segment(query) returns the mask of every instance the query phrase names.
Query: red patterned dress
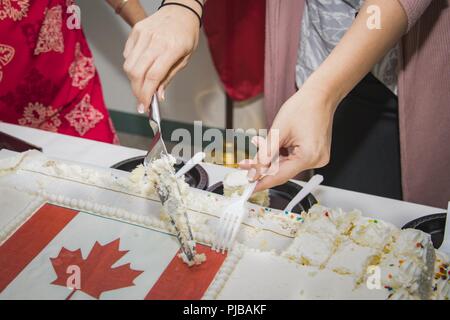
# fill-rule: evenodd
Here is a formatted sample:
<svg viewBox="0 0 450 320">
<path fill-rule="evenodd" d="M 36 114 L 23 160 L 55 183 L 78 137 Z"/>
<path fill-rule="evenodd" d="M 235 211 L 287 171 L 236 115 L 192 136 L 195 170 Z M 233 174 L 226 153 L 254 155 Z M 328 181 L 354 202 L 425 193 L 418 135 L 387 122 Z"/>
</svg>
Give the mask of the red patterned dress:
<svg viewBox="0 0 450 320">
<path fill-rule="evenodd" d="M 0 0 L 0 121 L 12 123 L 70 135 L 112 143 L 117 143 L 117 137 L 104 102 L 100 80 L 93 62 L 92 56 L 82 29 L 75 27 L 73 23 L 74 14 L 72 8 L 73 0 Z"/>
</svg>

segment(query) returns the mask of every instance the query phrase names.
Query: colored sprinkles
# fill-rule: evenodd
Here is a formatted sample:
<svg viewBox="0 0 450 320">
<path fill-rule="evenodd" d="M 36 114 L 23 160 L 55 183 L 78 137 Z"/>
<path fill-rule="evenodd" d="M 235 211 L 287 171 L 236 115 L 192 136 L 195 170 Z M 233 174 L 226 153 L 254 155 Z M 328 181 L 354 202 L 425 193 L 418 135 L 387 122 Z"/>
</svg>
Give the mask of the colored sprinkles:
<svg viewBox="0 0 450 320">
<path fill-rule="evenodd" d="M 300 217 L 302 216 L 296 213 L 293 213 L 288 211 L 284 211 L 284 214 L 290 218 L 291 219 L 296 221 L 303 222 L 304 220 L 304 218 Z"/>
<path fill-rule="evenodd" d="M 439 267 L 439 273 L 438 271 L 435 275 L 435 279 L 438 280 L 439 278 L 443 280 L 445 280 L 449 279 L 450 275 L 450 270 L 448 270 L 448 265 L 446 264 L 441 264 Z"/>
</svg>

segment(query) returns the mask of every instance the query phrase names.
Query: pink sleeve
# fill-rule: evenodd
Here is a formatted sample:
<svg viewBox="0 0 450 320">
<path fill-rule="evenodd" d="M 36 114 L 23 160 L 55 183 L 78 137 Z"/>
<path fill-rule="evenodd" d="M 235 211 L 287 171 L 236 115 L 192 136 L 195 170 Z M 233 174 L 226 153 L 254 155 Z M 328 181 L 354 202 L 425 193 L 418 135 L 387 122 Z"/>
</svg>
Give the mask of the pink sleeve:
<svg viewBox="0 0 450 320">
<path fill-rule="evenodd" d="M 408 19 L 408 27 L 407 31 L 409 31 L 412 27 L 419 19 L 424 12 L 430 4 L 432 0 L 399 0 L 405 11 Z"/>
</svg>

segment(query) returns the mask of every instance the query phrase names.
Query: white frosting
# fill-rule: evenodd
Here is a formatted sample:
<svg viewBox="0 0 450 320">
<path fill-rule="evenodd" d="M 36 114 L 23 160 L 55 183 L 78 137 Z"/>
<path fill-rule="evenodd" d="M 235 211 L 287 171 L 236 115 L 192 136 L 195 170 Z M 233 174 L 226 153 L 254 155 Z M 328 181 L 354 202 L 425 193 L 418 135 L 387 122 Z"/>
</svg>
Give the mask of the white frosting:
<svg viewBox="0 0 450 320">
<path fill-rule="evenodd" d="M 353 274 L 358 280 L 362 277 L 368 266 L 374 262 L 380 252 L 372 248 L 360 246 L 347 238 L 340 244 L 328 262 L 326 266 L 329 269 L 341 274 Z"/>
<path fill-rule="evenodd" d="M 0 176 L 8 174 L 12 172 L 17 169 L 22 162 L 26 155 L 33 152 L 25 152 L 14 156 L 0 159 Z"/>
<path fill-rule="evenodd" d="M 322 237 L 320 235 L 307 232 L 302 232 L 294 239 L 292 243 L 281 255 L 304 265 L 320 266 L 324 265 L 334 251 L 334 243 L 328 236 Z"/>
<path fill-rule="evenodd" d="M 81 165 L 58 160 L 49 159 L 38 152 L 28 152 L 24 154 L 23 161 L 14 169 L 41 174 L 45 176 L 59 178 L 64 181 L 72 181 L 86 185 L 104 188 L 109 190 L 153 200 L 159 201 L 156 191 L 155 184 L 159 178 L 153 172 L 158 172 L 158 168 L 163 170 L 165 163 L 161 163 L 145 175 L 145 170 L 142 165 L 130 174 L 112 170 Z M 221 211 L 222 207 L 229 202 L 228 198 L 218 195 L 191 188 L 184 181 L 179 181 L 180 188 L 189 210 L 217 217 Z M 289 235 L 296 231 L 296 227 L 292 219 L 283 215 L 281 211 L 270 210 L 270 214 L 264 214 L 264 220 L 268 222 L 268 225 L 276 227 L 278 233 Z M 249 217 L 254 209 L 249 203 Z M 173 157 L 168 161 L 173 163 Z"/>
<path fill-rule="evenodd" d="M 246 187 L 249 183 L 249 181 L 247 177 L 248 171 L 244 170 L 237 170 L 231 172 L 226 175 L 223 181 L 224 195 L 228 197 L 232 197 L 241 195 Z M 267 190 L 257 192 L 253 193 L 251 197 L 249 198 L 249 202 L 266 207 L 270 205 L 269 191 Z"/>
<path fill-rule="evenodd" d="M 342 275 L 326 269 L 321 269 L 311 266 L 303 266 L 285 259 L 271 252 L 263 252 L 247 249 L 241 258 L 228 275 L 227 280 L 216 296 L 217 299 L 248 299 L 252 300 L 279 299 L 293 299 L 297 300 L 310 299 L 387 299 L 390 294 L 386 289 L 377 290 L 369 290 L 363 287 L 356 288 L 355 277 L 348 275 Z"/>
<path fill-rule="evenodd" d="M 205 293 L 202 299 L 207 300 L 216 299 L 218 295 L 231 275 L 244 252 L 245 248 L 244 245 L 236 244 L 231 251 L 228 252 L 228 255 L 219 271 L 218 272 Z"/>
<path fill-rule="evenodd" d="M 450 300 L 450 260 L 448 256 L 442 252 L 436 250 L 436 259 L 434 271 L 434 275 L 432 281 L 432 298 L 438 300 Z"/>
<path fill-rule="evenodd" d="M 327 217 L 321 214 L 320 216 L 309 219 L 305 219 L 303 224 L 299 227 L 299 233 L 306 232 L 312 233 L 317 235 L 322 238 L 327 237 L 331 242 L 335 242 L 340 233 L 336 225 Z"/>
<path fill-rule="evenodd" d="M 44 191 L 40 191 L 37 197 L 22 214 L 18 216 L 6 227 L 0 231 L 0 242 L 4 241 L 34 213 L 40 207 L 46 202 L 63 206 L 68 208 L 124 221 L 172 234 L 174 234 L 174 229 L 168 222 L 152 216 L 145 216 L 138 214 L 132 213 L 126 210 L 84 200 L 75 199 L 60 195 L 53 194 L 49 194 Z M 194 238 L 199 242 L 208 245 L 212 243 L 212 236 L 210 231 L 203 233 L 200 227 L 195 224 L 192 226 L 200 231 L 194 232 Z M 201 262 L 205 260 L 204 256 L 198 255 L 197 260 Z"/>
<path fill-rule="evenodd" d="M 381 279 L 382 284 L 396 289 L 403 287 L 409 288 L 414 292 L 418 289 L 416 288 L 420 283 L 423 272 L 422 268 L 410 259 L 405 258 L 407 257 L 400 258 L 392 254 L 386 254 L 382 259 L 380 263 Z"/>
<path fill-rule="evenodd" d="M 258 215 L 258 219 L 281 223 L 296 230 L 297 235 L 281 254 L 247 249 L 239 244 L 231 251 L 205 294 L 204 299 L 220 298 L 271 299 L 304 299 L 308 298 L 323 299 L 415 299 L 420 298 L 449 299 L 449 283 L 444 271 L 448 272 L 448 258 L 438 252 L 436 260 L 429 236 L 417 230 L 400 230 L 385 222 L 362 217 L 358 210 L 348 213 L 315 205 L 309 212 L 301 215 L 303 224 L 281 217 L 274 218 L 267 214 Z M 136 193 L 155 199 L 155 183 L 159 177 L 151 175 L 163 167 L 158 167 L 148 174 L 140 167 L 124 179 L 107 172 L 51 160 L 35 161 L 26 161 L 21 160 L 3 166 L 6 170 L 16 170 L 20 167 L 50 175 L 102 186 L 110 189 Z M 0 242 L 4 241 L 28 219 L 44 201 L 70 208 L 135 224 L 173 234 L 173 228 L 167 219 L 149 214 L 132 212 L 124 208 L 114 207 L 108 204 L 48 192 L 44 189 L 37 193 L 37 199 L 27 212 L 22 213 L 0 232 Z M 222 197 L 210 194 L 194 192 L 182 183 L 182 193 L 190 207 L 207 214 L 218 211 L 226 202 Z M 195 240 L 209 245 L 214 236 L 206 214 L 193 214 L 190 218 Z M 382 288 L 370 290 L 361 279 L 369 263 L 380 267 Z M 180 216 L 181 225 L 185 222 Z M 203 255 L 197 258 L 203 260 Z"/>
<path fill-rule="evenodd" d="M 369 246 L 381 250 L 389 243 L 392 241 L 393 234 L 397 229 L 394 225 L 377 219 L 373 219 L 365 217 L 360 217 L 353 222 L 354 226 L 351 232 L 350 236 L 352 240 L 359 244 L 363 246 Z"/>
<path fill-rule="evenodd" d="M 230 172 L 226 175 L 223 181 L 224 186 L 232 188 L 241 187 L 246 186 L 249 182 L 249 181 L 247 177 L 248 171 L 244 170 L 238 170 Z"/>
<path fill-rule="evenodd" d="M 38 209 L 45 203 L 44 199 L 40 197 L 36 197 L 28 206 L 7 225 L 2 229 L 0 231 L 0 245 L 4 243 L 7 239 L 19 229 L 36 211 Z"/>
<path fill-rule="evenodd" d="M 381 221 L 363 217 L 356 211 L 348 213 L 319 206 L 315 206 L 307 213 L 302 213 L 303 222 L 299 227 L 297 235 L 291 245 L 281 255 L 300 265 L 319 267 L 319 272 L 330 272 L 343 276 L 350 276 L 355 282 L 355 288 L 347 298 L 364 299 L 430 299 L 431 280 L 429 263 L 434 263 L 434 256 L 430 237 L 417 230 L 407 231 L 400 230 L 391 224 Z M 367 288 L 364 281 L 369 276 L 366 272 L 369 266 L 380 267 L 381 287 L 375 290 Z M 446 282 L 440 281 L 436 286 L 437 295 L 444 296 L 439 292 L 447 292 Z"/>
<path fill-rule="evenodd" d="M 361 212 L 357 210 L 351 211 L 347 213 L 340 209 L 332 209 L 316 204 L 306 213 L 302 212 L 302 218 L 306 221 L 316 220 L 323 221 L 328 221 L 334 224 L 336 231 L 333 231 L 333 235 L 335 235 L 337 230 L 339 234 L 347 235 L 351 229 L 354 225 L 354 221 L 360 218 Z"/>
<path fill-rule="evenodd" d="M 434 251 L 432 246 L 431 239 L 430 235 L 415 229 L 405 229 L 407 230 L 398 231 L 395 236 L 395 241 L 392 246 L 392 251 L 395 255 L 400 257 L 405 256 L 415 260 L 420 264 L 426 267 L 430 251 Z"/>
</svg>

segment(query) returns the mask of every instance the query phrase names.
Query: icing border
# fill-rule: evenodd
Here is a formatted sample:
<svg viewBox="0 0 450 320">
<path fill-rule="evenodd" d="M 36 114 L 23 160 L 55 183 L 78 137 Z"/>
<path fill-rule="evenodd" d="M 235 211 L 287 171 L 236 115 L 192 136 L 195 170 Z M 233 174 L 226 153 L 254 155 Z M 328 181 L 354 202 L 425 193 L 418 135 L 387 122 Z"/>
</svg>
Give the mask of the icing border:
<svg viewBox="0 0 450 320">
<path fill-rule="evenodd" d="M 219 270 L 208 288 L 204 294 L 201 300 L 215 300 L 220 293 L 225 284 L 228 280 L 238 263 L 248 248 L 241 244 L 237 243 L 229 253 L 223 264 Z"/>
<path fill-rule="evenodd" d="M 43 190 L 41 190 L 36 193 L 32 193 L 28 192 L 28 194 L 36 196 L 24 211 L 15 217 L 12 222 L 0 230 L 0 245 L 4 242 L 13 234 L 42 206 L 47 203 L 103 217 L 148 228 L 157 231 L 169 234 L 175 236 L 174 228 L 170 224 L 159 218 L 150 216 L 146 216 L 135 214 L 123 209 L 104 205 L 86 200 L 71 198 L 66 196 L 54 194 L 50 194 Z M 212 235 L 204 232 L 193 232 L 195 241 L 199 243 L 212 246 Z M 194 223 L 193 227 L 197 226 Z"/>
</svg>

